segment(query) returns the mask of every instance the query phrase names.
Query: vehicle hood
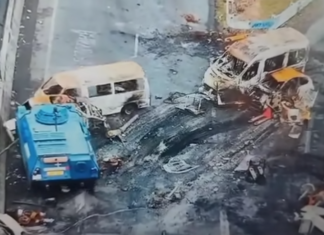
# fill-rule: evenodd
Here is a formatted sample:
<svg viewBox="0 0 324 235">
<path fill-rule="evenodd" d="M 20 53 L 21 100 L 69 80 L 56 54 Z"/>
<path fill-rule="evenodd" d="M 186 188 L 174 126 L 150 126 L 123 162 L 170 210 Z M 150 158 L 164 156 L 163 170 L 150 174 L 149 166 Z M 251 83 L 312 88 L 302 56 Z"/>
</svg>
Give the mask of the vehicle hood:
<svg viewBox="0 0 324 235">
<path fill-rule="evenodd" d="M 214 89 L 221 90 L 226 89 L 235 85 L 236 83 L 236 79 L 234 78 L 232 78 L 224 74 L 221 70 L 220 65 L 216 62 L 209 67 L 205 73 L 204 78 L 204 83 L 206 83 L 206 84 Z"/>
</svg>

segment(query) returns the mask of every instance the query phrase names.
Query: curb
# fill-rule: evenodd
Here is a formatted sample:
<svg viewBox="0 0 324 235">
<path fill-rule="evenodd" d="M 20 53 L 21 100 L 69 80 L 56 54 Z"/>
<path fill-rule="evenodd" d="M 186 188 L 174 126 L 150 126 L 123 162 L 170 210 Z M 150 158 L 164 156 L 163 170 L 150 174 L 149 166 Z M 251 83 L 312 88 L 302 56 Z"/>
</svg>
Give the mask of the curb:
<svg viewBox="0 0 324 235">
<path fill-rule="evenodd" d="M 7 137 L 2 128 L 2 123 L 8 120 L 10 112 L 10 105 L 12 90 L 15 67 L 17 49 L 20 27 L 23 11 L 25 0 L 9 0 L 7 10 L 4 28 L 2 45 L 0 53 L 0 117 L 1 131 L 0 135 L 1 149 L 5 147 Z M 6 167 L 6 154 L 3 154 L 0 158 L 0 213 L 4 213 L 5 209 L 5 195 Z"/>
<path fill-rule="evenodd" d="M 215 15 L 216 4 L 215 0 L 209 0 L 209 6 L 208 23 L 208 30 L 212 32 L 213 31 L 215 30 L 216 22 L 216 13 Z"/>
</svg>

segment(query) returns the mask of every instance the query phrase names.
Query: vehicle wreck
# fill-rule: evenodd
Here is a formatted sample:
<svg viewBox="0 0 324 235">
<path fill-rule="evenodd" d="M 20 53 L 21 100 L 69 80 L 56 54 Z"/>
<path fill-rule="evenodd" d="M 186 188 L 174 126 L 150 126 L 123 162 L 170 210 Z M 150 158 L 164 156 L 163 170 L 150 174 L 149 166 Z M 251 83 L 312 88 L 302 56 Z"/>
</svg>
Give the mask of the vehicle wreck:
<svg viewBox="0 0 324 235">
<path fill-rule="evenodd" d="M 150 106 L 150 87 L 143 68 L 138 64 L 131 61 L 119 62 L 111 64 L 83 67 L 70 71 L 66 71 L 55 74 L 43 83 L 35 93 L 33 98 L 26 102 L 29 107 L 39 102 L 48 103 L 60 103 L 75 102 L 74 99 L 85 100 L 100 109 L 103 115 L 109 115 L 122 112 L 128 115 L 132 114 L 136 109 L 145 108 Z"/>
<path fill-rule="evenodd" d="M 223 105 L 229 102 L 248 103 L 256 107 L 260 111 L 270 108 L 279 116 L 280 121 L 292 123 L 301 123 L 305 120 L 310 120 L 310 110 L 313 106 L 318 93 L 315 88 L 312 79 L 308 76 L 304 74 L 306 64 L 308 60 L 310 47 L 309 41 L 304 35 L 292 28 L 281 28 L 274 30 L 270 30 L 266 32 L 260 32 L 228 38 L 227 41 L 233 42 L 227 49 L 225 53 L 211 63 L 203 78 L 203 86 L 199 90 L 213 100 L 219 105 Z"/>
</svg>

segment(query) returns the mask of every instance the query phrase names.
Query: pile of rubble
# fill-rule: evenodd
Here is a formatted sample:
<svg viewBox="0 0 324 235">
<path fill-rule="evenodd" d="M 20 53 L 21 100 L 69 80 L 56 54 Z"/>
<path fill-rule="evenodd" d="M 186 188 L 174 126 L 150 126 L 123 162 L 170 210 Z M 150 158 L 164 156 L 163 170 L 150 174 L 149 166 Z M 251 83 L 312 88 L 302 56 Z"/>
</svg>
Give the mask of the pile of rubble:
<svg viewBox="0 0 324 235">
<path fill-rule="evenodd" d="M 316 185 L 308 183 L 301 187 L 302 194 L 299 198 L 299 200 L 303 206 L 300 211 L 300 213 L 295 213 L 295 220 L 300 221 L 299 234 L 311 234 L 315 228 L 324 233 L 324 218 L 323 220 L 324 212 L 324 189 L 323 185 Z"/>
</svg>

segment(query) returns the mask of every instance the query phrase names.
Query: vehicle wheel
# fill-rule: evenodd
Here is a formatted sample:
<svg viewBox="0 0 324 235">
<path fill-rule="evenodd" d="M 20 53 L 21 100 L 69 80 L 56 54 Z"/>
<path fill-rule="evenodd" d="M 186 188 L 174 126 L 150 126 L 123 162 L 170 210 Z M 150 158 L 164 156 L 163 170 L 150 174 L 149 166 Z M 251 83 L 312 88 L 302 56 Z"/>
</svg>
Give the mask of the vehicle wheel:
<svg viewBox="0 0 324 235">
<path fill-rule="evenodd" d="M 93 194 L 95 189 L 96 182 L 95 180 L 91 180 L 87 182 L 86 181 L 85 188 L 90 194 Z"/>
<path fill-rule="evenodd" d="M 135 104 L 128 104 L 124 106 L 122 110 L 122 114 L 123 113 L 129 116 L 130 115 L 132 115 L 137 109 L 137 105 Z"/>
</svg>

